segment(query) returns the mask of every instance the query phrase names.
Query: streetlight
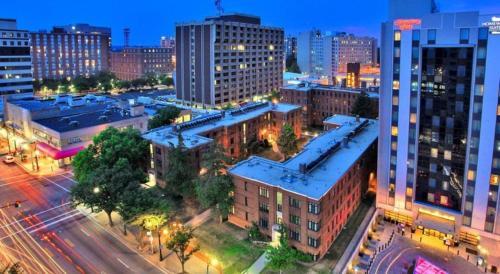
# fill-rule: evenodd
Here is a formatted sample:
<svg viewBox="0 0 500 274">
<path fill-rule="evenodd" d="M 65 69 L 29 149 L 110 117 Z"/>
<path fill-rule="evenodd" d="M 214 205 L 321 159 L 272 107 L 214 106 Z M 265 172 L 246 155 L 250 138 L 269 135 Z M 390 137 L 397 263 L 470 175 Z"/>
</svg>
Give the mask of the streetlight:
<svg viewBox="0 0 500 274">
<path fill-rule="evenodd" d="M 38 159 L 40 153 L 37 149 L 35 152 L 35 157 L 36 169 L 38 172 L 39 168 L 39 164 Z"/>
<path fill-rule="evenodd" d="M 211 258 L 213 259 L 209 259 L 207 262 L 207 269 L 206 273 L 208 274 L 209 272 L 209 266 L 211 265 L 215 268 L 216 268 L 219 262 L 218 261 L 216 258 Z"/>
<path fill-rule="evenodd" d="M 100 188 L 98 187 L 94 187 L 93 189 L 93 193 L 96 194 L 100 193 Z"/>
</svg>

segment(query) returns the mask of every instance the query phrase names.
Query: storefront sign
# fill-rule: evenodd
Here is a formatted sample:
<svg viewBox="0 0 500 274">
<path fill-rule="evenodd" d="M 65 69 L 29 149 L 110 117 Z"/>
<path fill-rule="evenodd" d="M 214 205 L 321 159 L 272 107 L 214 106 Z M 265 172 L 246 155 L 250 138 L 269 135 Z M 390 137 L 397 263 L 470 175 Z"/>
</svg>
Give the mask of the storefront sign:
<svg viewBox="0 0 500 274">
<path fill-rule="evenodd" d="M 490 21 L 482 23 L 482 26 L 487 27 L 489 28 L 489 32 L 492 34 L 500 34 L 500 17 L 493 16 Z"/>
<path fill-rule="evenodd" d="M 396 29 L 403 30 L 411 30 L 415 27 L 414 26 L 422 24 L 420 19 L 398 19 L 394 21 L 394 25 Z"/>
</svg>

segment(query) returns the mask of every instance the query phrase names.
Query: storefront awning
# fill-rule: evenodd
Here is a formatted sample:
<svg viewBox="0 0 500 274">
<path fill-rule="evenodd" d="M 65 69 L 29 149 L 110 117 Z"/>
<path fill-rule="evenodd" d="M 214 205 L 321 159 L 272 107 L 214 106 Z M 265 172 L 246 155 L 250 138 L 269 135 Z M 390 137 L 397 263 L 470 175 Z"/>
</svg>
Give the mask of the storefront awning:
<svg viewBox="0 0 500 274">
<path fill-rule="evenodd" d="M 432 215 L 421 212 L 419 212 L 418 216 L 415 223 L 418 226 L 422 226 L 426 228 L 433 229 L 443 233 L 450 234 L 454 234 L 455 232 L 455 228 L 454 221 L 453 221 L 437 216 Z"/>
<path fill-rule="evenodd" d="M 49 145 L 45 143 L 37 143 L 37 149 L 46 155 L 50 157 L 55 160 L 57 160 L 69 157 L 76 155 L 79 151 L 83 150 L 84 148 L 85 147 L 81 146 L 64 150 L 60 150 Z"/>
</svg>

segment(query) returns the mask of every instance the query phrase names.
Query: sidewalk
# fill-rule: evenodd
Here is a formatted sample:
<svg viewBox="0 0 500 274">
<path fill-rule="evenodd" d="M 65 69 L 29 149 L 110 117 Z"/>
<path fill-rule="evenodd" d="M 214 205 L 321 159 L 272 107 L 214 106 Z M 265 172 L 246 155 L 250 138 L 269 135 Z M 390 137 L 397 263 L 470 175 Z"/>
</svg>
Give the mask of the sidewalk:
<svg viewBox="0 0 500 274">
<path fill-rule="evenodd" d="M 267 258 L 266 257 L 266 252 L 264 252 L 252 265 L 245 273 L 246 274 L 257 274 L 261 273 L 264 269 L 268 262 Z"/>
<path fill-rule="evenodd" d="M 149 241 L 141 247 L 136 237 L 137 233 L 137 229 L 131 228 L 127 228 L 127 235 L 123 235 L 123 222 L 118 214 L 112 214 L 114 226 L 109 228 L 107 216 L 103 213 L 90 213 L 90 210 L 86 209 L 81 209 L 88 216 L 97 222 L 123 243 L 140 254 L 145 259 L 158 266 L 167 273 L 180 273 L 182 269 L 180 262 L 174 253 L 163 248 L 162 249 L 164 259 L 160 263 L 158 249 L 158 238 L 153 238 L 154 254 L 151 250 L 151 246 Z M 203 251 L 199 251 L 192 256 L 185 264 L 185 269 L 187 273 L 194 273 L 198 274 L 207 273 L 207 267 L 208 259 L 203 253 Z M 209 209 L 194 217 L 189 221 L 184 224 L 187 225 L 191 225 L 193 228 L 201 225 L 211 217 L 211 210 Z M 210 265 L 208 274 L 219 274 L 220 272 Z"/>
</svg>

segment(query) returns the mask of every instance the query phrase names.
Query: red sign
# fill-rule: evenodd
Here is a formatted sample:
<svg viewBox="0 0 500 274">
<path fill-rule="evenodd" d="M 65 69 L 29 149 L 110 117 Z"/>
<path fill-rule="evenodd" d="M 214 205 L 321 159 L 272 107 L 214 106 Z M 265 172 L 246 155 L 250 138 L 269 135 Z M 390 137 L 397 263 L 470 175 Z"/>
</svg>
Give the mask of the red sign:
<svg viewBox="0 0 500 274">
<path fill-rule="evenodd" d="M 420 257 L 417 260 L 415 268 L 413 273 L 416 274 L 449 274 L 446 271 L 438 267 L 426 260 Z"/>
<path fill-rule="evenodd" d="M 421 24 L 421 20 L 419 19 L 398 19 L 394 21 L 394 25 L 397 29 L 402 30 L 412 30 L 415 25 L 419 25 Z"/>
</svg>

